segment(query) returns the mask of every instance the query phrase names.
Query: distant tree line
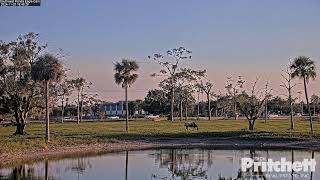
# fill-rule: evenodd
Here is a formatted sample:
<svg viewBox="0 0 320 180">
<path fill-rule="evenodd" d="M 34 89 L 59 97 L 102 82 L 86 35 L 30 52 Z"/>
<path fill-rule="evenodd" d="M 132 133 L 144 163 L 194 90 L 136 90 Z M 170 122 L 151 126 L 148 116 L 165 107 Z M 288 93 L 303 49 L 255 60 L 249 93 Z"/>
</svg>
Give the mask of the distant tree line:
<svg viewBox="0 0 320 180">
<path fill-rule="evenodd" d="M 188 117 L 207 117 L 210 121 L 212 116 L 218 116 L 236 120 L 240 115 L 248 120 L 248 129 L 253 130 L 255 121 L 264 115 L 267 119 L 267 115 L 290 115 L 291 129 L 295 129 L 293 116 L 297 114 L 308 114 L 311 132 L 313 133 L 313 116 L 320 111 L 319 96 L 308 94 L 308 83 L 316 78 L 316 63 L 306 56 L 299 56 L 289 63 L 282 75 L 283 81 L 281 86 L 287 90 L 285 97 L 272 96 L 271 89 L 262 89 L 257 86 L 259 78 L 254 82 L 246 82 L 241 75 L 237 78 L 227 77 L 225 89 L 225 94 L 219 93 L 208 77 L 206 69 L 195 70 L 190 67 L 181 67 L 181 62 L 192 59 L 192 51 L 182 47 L 177 47 L 169 50 L 162 54 L 158 53 L 147 58 L 159 64 L 162 68 L 158 73 L 150 75 L 155 78 L 162 78 L 158 89 L 150 89 L 143 100 L 129 100 L 129 89 L 138 78 L 139 65 L 135 60 L 124 59 L 114 64 L 114 81 L 124 89 L 124 94 L 126 114 L 126 129 L 128 133 L 128 121 L 130 117 L 137 117 L 136 112 L 146 111 L 150 114 L 161 115 L 172 121 L 179 116 L 179 120 L 188 120 Z M 65 116 L 76 116 L 78 125 L 85 116 L 98 117 L 103 119 L 106 115 L 102 106 L 107 102 L 98 98 L 98 94 L 91 94 L 87 91 L 93 84 L 81 76 L 71 79 L 66 75 L 66 69 L 61 60 L 65 56 L 60 52 L 56 54 L 49 52 L 46 44 L 40 44 L 36 33 L 27 33 L 10 42 L 0 41 L 0 115 L 10 115 L 16 120 L 16 134 L 22 135 L 26 133 L 25 127 L 29 118 L 40 119 L 44 116 L 46 121 L 46 140 L 49 141 L 49 126 L 50 116 L 59 116 L 62 124 Z M 291 81 L 296 78 L 302 80 L 306 104 L 294 97 L 296 85 Z M 76 102 L 70 102 L 70 97 L 74 92 L 76 96 Z M 205 102 L 199 99 L 200 94 L 206 95 Z M 251 88 L 244 91 L 243 85 Z"/>
</svg>

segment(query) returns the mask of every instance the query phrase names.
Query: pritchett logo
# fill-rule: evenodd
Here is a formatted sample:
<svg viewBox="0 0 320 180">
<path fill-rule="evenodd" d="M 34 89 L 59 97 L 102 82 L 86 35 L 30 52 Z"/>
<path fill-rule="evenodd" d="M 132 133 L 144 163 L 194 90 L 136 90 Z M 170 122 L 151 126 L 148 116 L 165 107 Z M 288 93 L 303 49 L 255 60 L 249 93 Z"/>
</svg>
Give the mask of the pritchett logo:
<svg viewBox="0 0 320 180">
<path fill-rule="evenodd" d="M 315 170 L 316 163 L 315 159 L 305 159 L 302 161 L 298 161 L 290 162 L 292 161 L 287 161 L 286 158 L 281 158 L 280 161 L 273 161 L 273 159 L 268 159 L 267 161 L 262 159 L 259 160 L 261 161 L 254 161 L 254 159 L 250 158 L 241 158 L 241 170 L 244 172 L 248 170 L 253 168 L 254 172 L 291 172 L 292 170 L 295 172 L 314 172 Z"/>
</svg>

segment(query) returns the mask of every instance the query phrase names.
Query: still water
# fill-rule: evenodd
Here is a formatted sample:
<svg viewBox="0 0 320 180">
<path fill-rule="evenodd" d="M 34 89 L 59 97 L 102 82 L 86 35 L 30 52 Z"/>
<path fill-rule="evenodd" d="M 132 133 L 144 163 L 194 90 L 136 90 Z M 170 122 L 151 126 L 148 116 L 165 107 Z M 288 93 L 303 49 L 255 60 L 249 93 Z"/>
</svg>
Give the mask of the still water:
<svg viewBox="0 0 320 180">
<path fill-rule="evenodd" d="M 294 151 L 288 150 L 284 151 L 266 150 L 221 150 L 199 149 L 162 149 L 158 150 L 130 151 L 85 157 L 68 158 L 59 160 L 47 160 L 30 164 L 21 164 L 14 167 L 0 169 L 0 179 L 44 179 L 89 180 L 107 179 L 110 180 L 168 180 L 175 179 L 179 180 L 198 179 L 220 180 L 225 179 L 293 179 L 309 179 L 320 180 L 320 164 L 316 166 L 316 171 L 312 173 L 311 172 L 269 173 L 255 173 L 250 170 L 243 172 L 241 170 L 241 157 L 262 158 L 271 158 L 278 161 L 281 157 L 285 157 L 289 161 L 301 161 L 306 158 L 314 158 L 320 163 L 320 155 L 318 152 L 304 151 Z"/>
</svg>

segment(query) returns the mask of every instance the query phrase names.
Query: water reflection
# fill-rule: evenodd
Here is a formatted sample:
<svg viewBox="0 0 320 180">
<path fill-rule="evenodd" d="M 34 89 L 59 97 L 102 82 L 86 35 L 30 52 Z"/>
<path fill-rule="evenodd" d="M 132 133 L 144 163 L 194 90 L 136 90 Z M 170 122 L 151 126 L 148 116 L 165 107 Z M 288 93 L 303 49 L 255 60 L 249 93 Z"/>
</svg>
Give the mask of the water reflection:
<svg viewBox="0 0 320 180">
<path fill-rule="evenodd" d="M 44 176 L 39 175 L 35 172 L 35 168 L 33 166 L 29 166 L 25 164 L 14 167 L 9 174 L 5 175 L 0 174 L 0 179 L 17 180 L 31 179 L 40 180 L 55 180 L 55 178 L 54 177 L 49 175 L 49 160 L 45 160 L 44 165 Z"/>
<path fill-rule="evenodd" d="M 181 150 L 172 149 L 170 150 L 161 150 L 151 155 L 155 160 L 156 164 L 159 164 L 159 168 L 167 168 L 170 173 L 170 177 L 166 176 L 162 176 L 158 174 L 154 173 L 151 175 L 152 179 L 174 179 L 178 178 L 183 179 L 189 179 L 197 177 L 203 178 L 207 179 L 208 175 L 207 174 L 207 170 L 204 164 L 205 161 L 209 163 L 208 158 L 205 160 L 204 154 L 204 150 L 201 150 L 200 153 L 196 154 L 190 154 L 185 151 Z"/>
<path fill-rule="evenodd" d="M 126 160 L 125 173 L 125 180 L 128 180 L 128 151 L 126 151 Z"/>
<path fill-rule="evenodd" d="M 77 175 L 77 179 L 80 179 L 80 175 L 81 175 L 87 171 L 85 170 L 92 168 L 92 163 L 91 165 L 90 160 L 89 158 L 79 157 L 81 158 L 76 158 L 76 160 L 74 161 L 72 161 L 71 165 L 66 167 L 65 170 L 67 173 L 68 171 L 75 172 Z"/>
<path fill-rule="evenodd" d="M 8 179 L 11 180 L 34 179 L 40 180 L 69 179 L 123 179 L 128 180 L 136 179 L 140 180 L 147 179 L 161 179 L 171 180 L 176 179 L 180 180 L 199 179 L 231 180 L 254 179 L 320 179 L 319 168 L 316 167 L 316 172 L 303 173 L 292 171 L 279 177 L 279 174 L 264 173 L 261 171 L 255 172 L 253 167 L 244 172 L 241 171 L 240 164 L 241 157 L 251 157 L 252 159 L 264 157 L 265 159 L 272 158 L 279 161 L 281 157 L 285 157 L 290 161 L 301 160 L 305 158 L 314 158 L 318 160 L 319 153 L 304 151 L 291 151 L 245 150 L 228 150 L 184 149 L 160 149 L 162 150 L 134 151 L 108 154 L 97 156 L 73 158 L 58 160 L 47 160 L 30 164 L 24 164 L 9 168 L 0 169 L 0 180 Z"/>
<path fill-rule="evenodd" d="M 71 162 L 71 165 L 66 168 L 65 167 L 65 171 L 73 171 L 77 173 L 78 174 L 83 174 L 86 170 L 87 168 L 91 168 L 92 166 L 90 162 L 90 159 L 89 158 L 85 158 L 79 157 L 81 158 L 77 158 L 75 162 L 74 160 L 72 164 Z"/>
</svg>

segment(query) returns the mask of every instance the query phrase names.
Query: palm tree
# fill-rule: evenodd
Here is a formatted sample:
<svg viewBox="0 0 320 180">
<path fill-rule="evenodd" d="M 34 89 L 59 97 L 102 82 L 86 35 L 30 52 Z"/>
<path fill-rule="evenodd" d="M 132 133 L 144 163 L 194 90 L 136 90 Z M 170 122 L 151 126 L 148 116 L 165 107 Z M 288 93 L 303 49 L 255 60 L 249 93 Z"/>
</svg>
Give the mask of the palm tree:
<svg viewBox="0 0 320 180">
<path fill-rule="evenodd" d="M 63 66 L 58 59 L 54 56 L 50 54 L 46 54 L 44 55 L 39 57 L 37 61 L 33 65 L 31 71 L 32 78 L 36 81 L 44 82 L 45 89 L 46 109 L 46 134 L 45 139 L 47 143 L 48 143 L 50 139 L 49 134 L 49 96 L 50 98 L 49 91 L 49 86 L 50 82 L 55 81 L 60 81 L 63 76 L 64 73 Z"/>
<path fill-rule="evenodd" d="M 296 58 L 295 57 L 294 61 L 290 67 L 293 71 L 292 76 L 292 78 L 299 78 L 303 80 L 304 84 L 305 98 L 306 96 L 307 105 L 309 113 L 309 117 L 311 133 L 313 134 L 313 128 L 312 119 L 311 110 L 309 102 L 307 89 L 307 85 L 310 79 L 310 77 L 313 81 L 316 77 L 315 63 L 308 57 L 302 56 L 300 56 Z"/>
<path fill-rule="evenodd" d="M 127 59 L 122 59 L 122 61 L 121 62 L 117 62 L 114 66 L 115 73 L 114 76 L 116 84 L 120 85 L 120 83 L 125 90 L 126 112 L 126 132 L 128 132 L 128 118 L 129 114 L 128 107 L 128 88 L 135 82 L 138 77 L 138 74 L 132 73 L 138 70 L 139 68 L 138 64 L 134 61 L 131 61 Z"/>
</svg>

